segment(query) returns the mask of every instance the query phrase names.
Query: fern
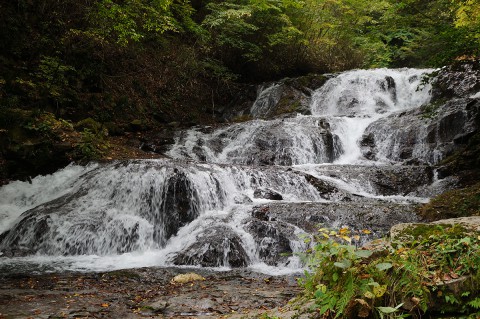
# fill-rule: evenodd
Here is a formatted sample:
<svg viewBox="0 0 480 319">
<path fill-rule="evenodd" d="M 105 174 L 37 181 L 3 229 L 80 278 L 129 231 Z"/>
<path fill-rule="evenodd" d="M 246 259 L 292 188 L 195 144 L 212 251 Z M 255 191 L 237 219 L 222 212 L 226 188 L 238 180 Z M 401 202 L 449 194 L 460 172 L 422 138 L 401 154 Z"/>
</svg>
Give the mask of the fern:
<svg viewBox="0 0 480 319">
<path fill-rule="evenodd" d="M 478 297 L 474 299 L 467 303 L 467 305 L 475 309 L 480 309 L 480 297 Z"/>
<path fill-rule="evenodd" d="M 350 271 L 349 270 L 345 284 L 343 288 L 344 290 L 341 294 L 336 304 L 335 310 L 336 314 L 336 318 L 339 318 L 344 313 L 347 306 L 351 300 L 355 295 L 355 284 L 352 272 Z"/>
</svg>

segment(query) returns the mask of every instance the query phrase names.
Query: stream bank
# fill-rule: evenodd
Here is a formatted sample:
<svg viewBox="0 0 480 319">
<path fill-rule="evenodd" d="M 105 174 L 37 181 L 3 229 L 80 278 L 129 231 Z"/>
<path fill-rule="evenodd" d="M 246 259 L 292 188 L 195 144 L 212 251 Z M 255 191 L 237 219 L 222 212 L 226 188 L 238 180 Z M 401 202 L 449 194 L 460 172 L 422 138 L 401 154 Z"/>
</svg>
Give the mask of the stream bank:
<svg viewBox="0 0 480 319">
<path fill-rule="evenodd" d="M 3 275 L 0 279 L 0 318 L 5 319 L 34 318 L 38 319 L 69 318 L 123 318 L 127 319 L 146 318 L 224 318 L 234 314 L 243 314 L 252 310 L 266 310 L 283 306 L 300 291 L 294 276 L 271 276 L 243 270 L 237 270 L 225 272 L 211 271 L 205 269 L 155 268 L 138 268 L 110 272 L 92 273 L 65 272 L 38 275 L 28 274 Z M 194 272 L 203 276 L 205 280 L 183 283 L 175 283 L 171 281 L 176 275 Z"/>
</svg>

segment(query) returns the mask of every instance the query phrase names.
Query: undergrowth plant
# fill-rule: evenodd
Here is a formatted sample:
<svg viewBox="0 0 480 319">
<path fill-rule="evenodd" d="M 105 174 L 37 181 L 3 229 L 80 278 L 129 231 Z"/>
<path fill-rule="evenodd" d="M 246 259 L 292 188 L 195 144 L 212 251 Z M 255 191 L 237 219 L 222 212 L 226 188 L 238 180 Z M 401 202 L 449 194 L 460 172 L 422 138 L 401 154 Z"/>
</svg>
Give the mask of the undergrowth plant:
<svg viewBox="0 0 480 319">
<path fill-rule="evenodd" d="M 461 226 L 443 226 L 439 225 L 432 228 L 406 230 L 404 236 L 394 240 L 384 242 L 381 249 L 358 248 L 352 242 L 359 241 L 360 234 L 353 234 L 347 227 L 337 231 L 321 228 L 315 239 L 314 248 L 306 252 L 303 256 L 310 270 L 301 282 L 305 290 L 304 298 L 315 300 L 312 310 L 322 318 L 396 318 L 419 317 L 430 310 L 432 303 L 454 305 L 456 312 L 470 314 L 480 309 L 479 285 L 480 273 L 480 235 L 466 232 Z M 456 279 L 464 279 L 465 291 L 459 294 L 449 290 L 443 283 Z"/>
<path fill-rule="evenodd" d="M 107 131 L 105 130 L 99 130 L 97 133 L 87 128 L 85 128 L 81 133 L 81 137 L 80 141 L 76 146 L 76 150 L 79 156 L 84 160 L 92 160 L 99 159 L 103 156 L 110 146 L 107 140 L 106 141 Z"/>
</svg>

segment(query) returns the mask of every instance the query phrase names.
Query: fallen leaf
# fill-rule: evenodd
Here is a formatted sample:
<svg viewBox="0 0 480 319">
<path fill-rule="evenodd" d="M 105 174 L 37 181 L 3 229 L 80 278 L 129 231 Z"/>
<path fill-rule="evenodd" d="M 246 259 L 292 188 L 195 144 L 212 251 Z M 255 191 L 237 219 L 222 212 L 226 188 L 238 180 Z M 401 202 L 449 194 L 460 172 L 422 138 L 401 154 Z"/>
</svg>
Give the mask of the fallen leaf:
<svg viewBox="0 0 480 319">
<path fill-rule="evenodd" d="M 453 272 L 450 272 L 449 274 L 452 279 L 458 279 L 459 277 L 459 275 Z"/>
<path fill-rule="evenodd" d="M 188 273 L 184 274 L 180 274 L 174 277 L 171 281 L 172 284 L 177 283 L 181 284 L 196 281 L 204 281 L 205 279 L 204 277 L 194 273 Z"/>
</svg>

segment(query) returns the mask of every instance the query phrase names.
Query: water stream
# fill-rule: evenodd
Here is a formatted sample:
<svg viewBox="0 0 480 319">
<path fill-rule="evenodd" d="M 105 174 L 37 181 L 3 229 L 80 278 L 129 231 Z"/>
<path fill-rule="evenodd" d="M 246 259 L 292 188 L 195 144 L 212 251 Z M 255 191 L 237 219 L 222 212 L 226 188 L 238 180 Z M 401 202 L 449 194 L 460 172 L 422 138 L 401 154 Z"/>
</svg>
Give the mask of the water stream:
<svg viewBox="0 0 480 319">
<path fill-rule="evenodd" d="M 303 267 L 295 253 L 307 248 L 300 235 L 309 233 L 320 223 L 336 226 L 367 227 L 382 235 L 395 222 L 416 220 L 412 207 L 442 190 L 430 166 L 443 156 L 418 133 L 411 155 L 423 165 L 403 165 L 405 157 L 398 145 L 398 134 L 388 130 L 390 121 L 395 121 L 403 114 L 413 112 L 429 102 L 431 86 L 422 83 L 422 76 L 432 70 L 403 69 L 399 70 L 378 69 L 350 71 L 335 76 L 312 94 L 310 105 L 311 115 L 298 115 L 267 120 L 256 119 L 215 128 L 198 127 L 178 133 L 175 143 L 167 153 L 170 159 L 124 161 L 84 166 L 72 165 L 49 176 L 36 177 L 31 183 L 13 182 L 0 189 L 0 271 L 37 271 L 72 270 L 93 271 L 148 266 L 200 266 L 221 269 L 244 267 L 273 274 L 279 274 L 299 271 Z M 260 117 L 279 102 L 279 83 L 261 88 L 251 111 L 252 117 Z M 420 133 L 423 126 L 416 124 Z"/>
</svg>

